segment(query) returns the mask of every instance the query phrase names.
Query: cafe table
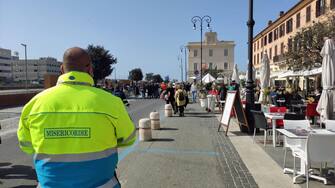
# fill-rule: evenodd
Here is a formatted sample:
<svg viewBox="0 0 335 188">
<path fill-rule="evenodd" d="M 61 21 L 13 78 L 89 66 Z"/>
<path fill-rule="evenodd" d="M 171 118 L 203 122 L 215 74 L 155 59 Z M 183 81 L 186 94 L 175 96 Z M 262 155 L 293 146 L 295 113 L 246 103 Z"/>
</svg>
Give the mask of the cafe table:
<svg viewBox="0 0 335 188">
<path fill-rule="evenodd" d="M 308 138 L 308 134 L 311 132 L 316 133 L 326 133 L 335 134 L 335 133 L 324 129 L 307 129 L 309 130 L 303 129 L 277 129 L 277 133 L 278 132 L 282 134 L 286 137 L 292 139 L 296 139 L 305 140 Z M 303 160 L 300 160 L 300 170 L 296 171 L 297 175 L 293 177 L 293 183 L 296 183 L 297 178 L 307 175 L 305 173 L 305 165 Z M 293 169 L 288 168 L 284 168 L 283 171 L 285 173 L 293 173 Z M 313 175 L 309 176 L 313 178 Z"/>
<path fill-rule="evenodd" d="M 276 120 L 283 120 L 284 118 L 285 113 L 264 113 L 264 115 L 266 118 L 271 120 L 272 122 L 272 131 L 273 135 L 272 133 L 273 141 L 272 139 L 273 143 L 273 147 L 276 147 Z"/>
</svg>

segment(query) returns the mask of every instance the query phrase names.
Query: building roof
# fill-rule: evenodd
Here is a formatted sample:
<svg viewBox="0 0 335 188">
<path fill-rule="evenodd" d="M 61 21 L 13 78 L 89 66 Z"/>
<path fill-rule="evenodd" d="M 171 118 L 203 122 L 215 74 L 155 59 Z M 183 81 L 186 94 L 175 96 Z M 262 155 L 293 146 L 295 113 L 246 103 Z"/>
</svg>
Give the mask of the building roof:
<svg viewBox="0 0 335 188">
<path fill-rule="evenodd" d="M 253 38 L 253 41 L 255 41 L 262 37 L 265 33 L 267 33 L 277 27 L 282 23 L 293 15 L 297 12 L 299 11 L 307 5 L 311 3 L 311 2 L 315 0 L 300 0 L 299 2 L 282 15 L 279 17 L 274 21 L 266 27 Z"/>
</svg>

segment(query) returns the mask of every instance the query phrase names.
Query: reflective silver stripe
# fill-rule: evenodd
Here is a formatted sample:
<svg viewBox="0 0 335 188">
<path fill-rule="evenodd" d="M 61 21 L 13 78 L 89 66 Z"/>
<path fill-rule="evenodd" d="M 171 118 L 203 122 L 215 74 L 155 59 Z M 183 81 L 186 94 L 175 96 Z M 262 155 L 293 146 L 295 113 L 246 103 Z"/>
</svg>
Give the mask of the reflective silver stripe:
<svg viewBox="0 0 335 188">
<path fill-rule="evenodd" d="M 85 82 L 71 81 L 60 81 L 56 83 L 58 84 L 56 85 L 61 84 L 66 84 L 79 85 L 88 86 L 92 86 L 92 84 Z"/>
<path fill-rule="evenodd" d="M 104 151 L 88 153 L 70 154 L 35 154 L 34 157 L 35 160 L 44 160 L 47 162 L 77 162 L 86 161 L 104 158 L 117 153 L 117 148 L 109 148 L 111 149 L 104 150 Z"/>
<path fill-rule="evenodd" d="M 136 129 L 134 129 L 134 130 L 129 137 L 121 142 L 121 144 L 123 144 L 127 143 L 135 137 L 136 137 Z"/>
<path fill-rule="evenodd" d="M 113 178 L 103 185 L 102 185 L 96 188 L 112 188 L 118 184 L 119 184 L 119 183 L 115 176 L 113 176 Z"/>
<path fill-rule="evenodd" d="M 32 147 L 32 143 L 27 141 L 20 141 L 19 144 L 20 146 L 25 147 Z"/>
</svg>

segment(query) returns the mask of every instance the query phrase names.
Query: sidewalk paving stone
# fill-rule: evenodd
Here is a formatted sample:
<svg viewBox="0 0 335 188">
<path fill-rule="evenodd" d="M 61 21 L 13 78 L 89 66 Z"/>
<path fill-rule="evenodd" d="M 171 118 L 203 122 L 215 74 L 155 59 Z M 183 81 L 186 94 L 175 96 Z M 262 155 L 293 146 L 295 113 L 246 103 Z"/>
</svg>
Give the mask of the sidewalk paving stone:
<svg viewBox="0 0 335 188">
<path fill-rule="evenodd" d="M 241 188 L 258 187 L 254 179 L 241 159 L 229 138 L 225 136 L 223 132 L 217 132 L 218 125 L 218 121 L 215 114 L 207 113 L 202 110 L 198 104 L 190 104 L 185 111 L 185 117 L 178 117 L 166 118 L 161 122 L 163 130 L 153 131 L 153 141 L 147 142 L 141 142 L 132 148 L 128 155 L 120 161 L 118 169 L 119 178 L 123 186 L 128 188 L 135 187 L 207 187 L 230 188 Z"/>
</svg>

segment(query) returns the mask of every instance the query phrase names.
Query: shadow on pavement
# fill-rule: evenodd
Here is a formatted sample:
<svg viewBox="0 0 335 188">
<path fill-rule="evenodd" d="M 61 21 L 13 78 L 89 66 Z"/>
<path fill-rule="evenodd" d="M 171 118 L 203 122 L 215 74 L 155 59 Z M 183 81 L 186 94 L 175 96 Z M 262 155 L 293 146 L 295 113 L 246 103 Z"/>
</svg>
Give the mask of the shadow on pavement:
<svg viewBox="0 0 335 188">
<path fill-rule="evenodd" d="M 16 186 L 12 188 L 36 188 L 36 185 L 19 185 L 21 186 Z"/>
<path fill-rule="evenodd" d="M 235 136 L 253 136 L 246 133 L 238 131 L 228 131 Z M 226 127 L 225 126 L 225 128 L 226 128 Z"/>
<path fill-rule="evenodd" d="M 212 118 L 216 116 L 216 115 L 212 113 L 202 112 L 185 112 L 185 117 L 191 117 L 206 118 Z"/>
<path fill-rule="evenodd" d="M 162 127 L 164 128 L 160 128 L 159 130 L 166 131 L 171 131 L 169 130 L 174 131 L 180 130 L 178 128 L 174 128 Z"/>
<path fill-rule="evenodd" d="M 0 179 L 20 179 L 35 180 L 37 179 L 35 171 L 31 166 L 19 165 L 15 165 L 9 166 L 12 164 L 10 163 L 0 163 L 0 166 L 2 166 L 0 169 Z M 6 166 L 5 168 L 3 167 Z"/>
<path fill-rule="evenodd" d="M 151 140 L 149 141 L 156 142 L 170 142 L 174 141 L 174 139 L 168 138 L 154 138 Z"/>
</svg>

